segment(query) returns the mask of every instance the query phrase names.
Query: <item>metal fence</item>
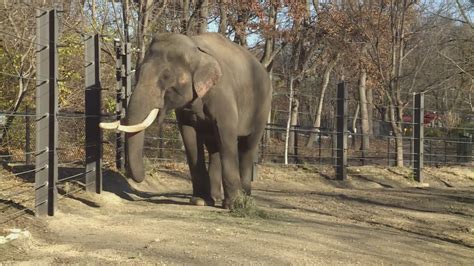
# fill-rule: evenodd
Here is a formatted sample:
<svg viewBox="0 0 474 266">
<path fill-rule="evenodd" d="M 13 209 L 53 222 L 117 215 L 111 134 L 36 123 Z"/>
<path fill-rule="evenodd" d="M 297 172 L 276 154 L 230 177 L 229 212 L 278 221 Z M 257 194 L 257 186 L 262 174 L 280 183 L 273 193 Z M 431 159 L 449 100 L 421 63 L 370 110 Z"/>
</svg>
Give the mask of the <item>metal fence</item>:
<svg viewBox="0 0 474 266">
<path fill-rule="evenodd" d="M 59 76 L 59 61 L 58 54 L 61 49 L 67 48 L 66 44 L 60 44 L 58 29 L 58 11 L 54 9 L 48 11 L 36 10 L 36 41 L 26 40 L 36 46 L 36 77 L 25 77 L 9 73 L 1 73 L 12 79 L 28 79 L 35 82 L 35 113 L 26 107 L 26 111 L 13 110 L 0 112 L 3 118 L 0 159 L 4 168 L 11 173 L 5 174 L 0 173 L 1 182 L 8 185 L 0 191 L 0 209 L 1 214 L 0 224 L 25 213 L 33 213 L 37 215 L 54 215 L 58 200 L 76 192 L 84 190 L 100 193 L 102 182 L 102 138 L 98 125 L 101 118 L 101 85 L 99 79 L 100 59 L 100 35 L 89 36 L 85 35 L 81 44 L 84 48 L 84 67 L 83 86 L 72 88 L 82 94 L 78 100 L 83 109 L 72 111 L 57 104 L 60 96 L 59 84 L 66 87 L 69 81 Z M 23 150 L 17 149 L 24 146 Z"/>
<path fill-rule="evenodd" d="M 130 44 L 114 43 L 116 54 L 115 114 L 107 115 L 103 113 L 102 94 L 100 57 L 101 39 L 100 35 L 84 36 L 84 73 L 83 86 L 73 89 L 82 93 L 80 99 L 85 110 L 67 110 L 59 106 L 58 73 L 58 31 L 57 10 L 48 11 L 37 11 L 37 74 L 33 79 L 36 83 L 36 111 L 29 110 L 1 112 L 3 128 L 8 128 L 9 134 L 1 137 L 4 147 L 8 147 L 10 141 L 16 141 L 16 147 L 23 147 L 14 151 L 7 149 L 0 151 L 0 159 L 9 173 L 0 176 L 1 180 L 12 184 L 0 190 L 0 203 L 1 223 L 24 213 L 40 215 L 54 215 L 59 200 L 75 192 L 84 190 L 100 193 L 102 189 L 102 168 L 115 166 L 119 170 L 125 169 L 125 139 L 123 133 L 102 132 L 97 125 L 106 118 L 123 119 L 132 87 L 131 50 Z M 349 175 L 368 175 L 351 170 L 351 166 L 372 165 L 382 165 L 393 166 L 396 161 L 396 146 L 397 138 L 389 133 L 374 132 L 367 135 L 348 130 L 348 121 L 360 123 L 360 118 L 348 116 L 349 99 L 346 85 L 341 82 L 337 88 L 334 128 L 316 128 L 300 125 L 290 127 L 280 124 L 268 124 L 261 142 L 258 157 L 258 164 L 282 164 L 286 161 L 291 164 L 304 165 L 327 165 L 335 167 L 337 178 L 343 180 Z M 444 128 L 453 132 L 440 137 L 427 137 L 426 131 L 431 128 L 424 126 L 424 97 L 421 93 L 415 95 L 411 105 L 412 119 L 403 126 L 407 130 L 401 138 L 404 163 L 412 168 L 414 178 L 421 182 L 423 165 L 473 164 L 472 128 Z M 185 162 L 184 148 L 174 119 L 170 116 L 160 128 L 155 123 L 146 131 L 144 156 L 153 163 L 164 162 Z M 390 121 L 373 120 L 381 128 L 389 128 Z M 370 148 L 365 150 L 360 149 L 363 137 L 370 142 Z M 25 78 L 9 73 L 1 73 L 14 78 Z M 292 134 L 291 143 L 287 143 L 287 134 Z M 15 117 L 15 122 L 8 124 L 9 119 Z M 310 138 L 317 140 L 308 145 Z"/>
</svg>

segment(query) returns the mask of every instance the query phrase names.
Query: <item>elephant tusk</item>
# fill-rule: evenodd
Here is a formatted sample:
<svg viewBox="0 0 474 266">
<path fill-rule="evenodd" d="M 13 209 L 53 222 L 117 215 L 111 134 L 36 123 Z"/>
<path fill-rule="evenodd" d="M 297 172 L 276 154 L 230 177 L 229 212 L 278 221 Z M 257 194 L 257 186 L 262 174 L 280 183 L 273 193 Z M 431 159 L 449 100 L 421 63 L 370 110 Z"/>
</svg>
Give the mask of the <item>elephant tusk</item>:
<svg viewBox="0 0 474 266">
<path fill-rule="evenodd" d="M 117 121 L 113 122 L 103 122 L 99 123 L 99 127 L 103 129 L 110 130 L 112 130 L 117 129 L 120 124 L 120 121 Z"/>
<path fill-rule="evenodd" d="M 151 125 L 157 116 L 159 111 L 159 109 L 153 109 L 148 115 L 141 123 L 134 125 L 126 126 L 128 125 L 119 125 L 117 129 L 117 130 L 122 131 L 128 133 L 135 133 L 144 130 Z"/>
<path fill-rule="evenodd" d="M 128 133 L 134 133 L 139 132 L 145 129 L 151 125 L 158 115 L 159 109 L 156 108 L 151 111 L 148 115 L 141 123 L 127 126 L 128 125 L 121 125 L 119 121 L 112 122 L 108 123 L 100 123 L 99 126 L 100 127 L 104 129 L 111 129 L 111 130 L 115 129 Z"/>
</svg>

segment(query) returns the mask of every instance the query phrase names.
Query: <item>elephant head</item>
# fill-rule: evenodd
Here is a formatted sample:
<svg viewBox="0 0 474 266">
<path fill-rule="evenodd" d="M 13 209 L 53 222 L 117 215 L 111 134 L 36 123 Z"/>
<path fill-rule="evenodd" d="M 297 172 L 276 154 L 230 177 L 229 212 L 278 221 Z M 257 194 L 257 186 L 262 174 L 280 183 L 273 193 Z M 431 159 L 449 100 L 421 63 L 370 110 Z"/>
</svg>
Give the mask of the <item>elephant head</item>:
<svg viewBox="0 0 474 266">
<path fill-rule="evenodd" d="M 137 183 L 144 180 L 145 174 L 143 164 L 144 131 L 158 116 L 158 124 L 162 123 L 167 112 L 174 109 L 183 107 L 204 96 L 218 81 L 221 75 L 221 69 L 215 58 L 202 48 L 197 46 L 191 38 L 178 34 L 161 34 L 154 37 L 137 71 L 137 84 L 131 96 L 127 110 L 126 117 L 121 121 L 99 124 L 102 129 L 113 129 L 126 132 L 127 144 L 127 172 Z"/>
</svg>

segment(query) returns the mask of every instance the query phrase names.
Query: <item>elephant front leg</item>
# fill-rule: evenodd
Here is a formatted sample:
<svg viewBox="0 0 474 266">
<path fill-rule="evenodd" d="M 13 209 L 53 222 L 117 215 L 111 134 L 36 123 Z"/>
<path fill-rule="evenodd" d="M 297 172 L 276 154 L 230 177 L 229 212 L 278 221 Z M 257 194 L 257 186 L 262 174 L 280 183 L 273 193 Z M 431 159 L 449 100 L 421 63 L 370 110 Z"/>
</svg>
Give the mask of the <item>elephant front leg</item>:
<svg viewBox="0 0 474 266">
<path fill-rule="evenodd" d="M 220 156 L 222 168 L 222 178 L 224 193 L 224 198 L 223 207 L 228 209 L 232 207 L 235 200 L 242 188 L 240 179 L 238 154 L 237 139 L 237 129 L 235 128 L 235 124 L 230 124 L 231 119 L 219 124 L 218 120 L 218 132 L 220 151 Z"/>
<path fill-rule="evenodd" d="M 191 203 L 197 205 L 203 205 L 210 204 L 210 189 L 209 176 L 205 166 L 204 153 L 204 144 L 202 138 L 200 138 L 196 131 L 194 127 L 180 123 L 178 123 L 179 127 L 182 137 L 186 152 L 187 160 L 191 175 L 193 190 L 193 196 L 191 199 Z"/>
</svg>

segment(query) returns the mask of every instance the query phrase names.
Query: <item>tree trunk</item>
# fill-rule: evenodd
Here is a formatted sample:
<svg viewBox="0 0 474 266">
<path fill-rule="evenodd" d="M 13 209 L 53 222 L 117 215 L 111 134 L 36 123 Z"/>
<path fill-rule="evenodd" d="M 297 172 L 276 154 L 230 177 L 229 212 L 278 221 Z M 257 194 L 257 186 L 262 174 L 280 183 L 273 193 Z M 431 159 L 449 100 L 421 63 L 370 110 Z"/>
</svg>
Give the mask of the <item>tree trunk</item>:
<svg viewBox="0 0 474 266">
<path fill-rule="evenodd" d="M 198 33 L 203 33 L 207 32 L 208 22 L 207 24 L 209 9 L 209 0 L 199 0 L 201 1 L 200 5 L 198 27 Z"/>
<path fill-rule="evenodd" d="M 324 73 L 323 75 L 323 79 L 321 88 L 321 92 L 318 104 L 314 122 L 313 125 L 314 130 L 315 129 L 316 133 L 311 133 L 309 137 L 307 142 L 306 147 L 311 147 L 314 141 L 316 140 L 317 134 L 320 130 L 321 122 L 322 109 L 323 107 L 325 94 L 329 83 L 330 77 L 330 75 L 333 69 L 336 65 L 338 61 L 339 55 L 337 55 L 335 59 L 330 62 L 326 68 Z"/>
<path fill-rule="evenodd" d="M 266 36 L 265 42 L 264 53 L 262 59 L 260 60 L 263 65 L 267 66 L 267 70 L 270 71 L 271 70 L 273 66 L 272 62 L 274 57 L 273 52 L 274 54 L 275 40 L 273 34 L 271 35 Z M 276 15 L 277 15 L 275 6 L 271 4 L 270 10 L 268 16 L 268 24 L 273 28 L 271 29 L 275 29 L 275 27 Z"/>
<path fill-rule="evenodd" d="M 390 118 L 392 127 L 396 142 L 396 166 L 398 167 L 402 167 L 404 166 L 403 155 L 403 139 L 402 132 L 399 126 L 397 121 L 395 121 L 396 117 L 395 112 L 396 114 L 396 106 L 392 105 L 390 105 L 389 110 L 390 114 Z"/>
<path fill-rule="evenodd" d="M 247 19 L 248 19 L 246 14 L 247 10 L 239 9 L 238 12 L 237 18 L 237 22 L 234 26 L 235 32 L 234 42 L 244 47 L 247 47 L 247 35 L 246 31 L 247 27 Z"/>
<path fill-rule="evenodd" d="M 183 34 L 187 34 L 188 25 L 189 21 L 189 0 L 183 0 L 182 3 L 182 8 L 181 27 L 181 33 Z"/>
<path fill-rule="evenodd" d="M 366 94 L 367 100 L 367 112 L 369 128 L 368 132 L 371 137 L 374 133 L 373 124 L 373 119 L 374 111 L 373 113 L 374 108 L 373 99 L 373 90 L 370 86 L 366 88 L 367 96 Z"/>
<path fill-rule="evenodd" d="M 136 68 L 137 70 L 138 66 L 143 59 L 145 55 L 146 45 L 146 37 L 148 33 L 149 23 L 149 17 L 150 9 L 152 2 L 152 0 L 141 0 L 140 3 L 140 11 L 138 15 L 139 17 L 138 33 L 136 37 L 137 39 L 137 44 L 139 51 L 135 70 Z"/>
<path fill-rule="evenodd" d="M 360 102 L 361 124 L 361 132 L 362 136 L 361 149 L 363 157 L 368 150 L 370 145 L 369 144 L 370 139 L 369 128 L 368 109 L 367 104 L 366 89 L 366 85 L 367 73 L 365 67 L 361 63 L 361 67 L 359 75 L 359 98 Z"/>
<path fill-rule="evenodd" d="M 227 0 L 220 0 L 219 3 L 219 11 L 220 15 L 219 28 L 219 33 L 225 36 L 226 36 L 228 23 L 227 18 Z"/>
<path fill-rule="evenodd" d="M 360 108 L 360 103 L 358 103 L 356 107 L 356 110 L 355 110 L 352 122 L 352 131 L 353 133 L 357 133 L 357 122 L 359 114 Z"/>
<path fill-rule="evenodd" d="M 298 118 L 299 102 L 294 92 L 292 104 L 290 118 L 291 116 L 290 123 L 290 127 L 292 130 L 289 135 L 289 150 L 293 151 L 295 146 L 296 131 L 296 127 L 298 124 Z"/>
<path fill-rule="evenodd" d="M 129 0 L 122 0 L 123 21 L 125 43 L 126 42 L 130 42 L 129 28 L 128 19 L 129 4 Z"/>
<path fill-rule="evenodd" d="M 294 79 L 293 77 L 290 77 L 289 88 L 290 86 L 290 93 L 288 109 L 288 116 L 286 129 L 285 140 L 285 141 L 284 162 L 286 166 L 288 163 L 288 155 L 289 145 L 290 129 L 292 117 L 291 116 L 292 109 L 294 97 L 294 91 L 293 87 Z"/>
<path fill-rule="evenodd" d="M 24 84 L 23 80 L 21 77 L 18 82 L 19 89 L 17 99 L 16 99 L 12 109 L 11 112 L 12 114 L 17 113 L 23 100 L 26 95 L 27 89 L 29 82 L 30 81 L 25 82 L 28 84 Z M 12 125 L 16 116 L 12 115 L 11 116 L 7 116 L 7 118 L 5 124 L 2 129 L 0 133 L 0 144 L 2 144 L 5 142 L 8 132 Z"/>
</svg>

